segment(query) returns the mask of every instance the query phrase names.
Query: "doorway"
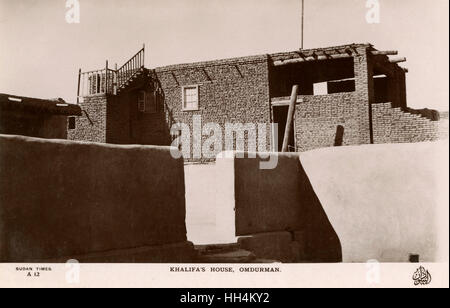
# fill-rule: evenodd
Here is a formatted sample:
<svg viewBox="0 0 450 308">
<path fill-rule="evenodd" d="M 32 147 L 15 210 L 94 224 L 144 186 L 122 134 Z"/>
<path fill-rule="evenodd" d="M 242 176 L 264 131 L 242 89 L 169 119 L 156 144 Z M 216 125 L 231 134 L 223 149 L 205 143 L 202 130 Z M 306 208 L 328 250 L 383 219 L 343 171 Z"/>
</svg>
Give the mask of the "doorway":
<svg viewBox="0 0 450 308">
<path fill-rule="evenodd" d="M 278 137 L 278 152 L 282 151 L 285 129 L 286 129 L 289 106 L 288 105 L 284 106 L 273 106 L 273 122 L 278 124 L 278 135 L 275 137 Z M 295 137 L 294 133 L 295 129 L 295 125 L 294 123 L 289 136 L 288 151 L 291 152 L 296 152 L 295 141 Z"/>
</svg>

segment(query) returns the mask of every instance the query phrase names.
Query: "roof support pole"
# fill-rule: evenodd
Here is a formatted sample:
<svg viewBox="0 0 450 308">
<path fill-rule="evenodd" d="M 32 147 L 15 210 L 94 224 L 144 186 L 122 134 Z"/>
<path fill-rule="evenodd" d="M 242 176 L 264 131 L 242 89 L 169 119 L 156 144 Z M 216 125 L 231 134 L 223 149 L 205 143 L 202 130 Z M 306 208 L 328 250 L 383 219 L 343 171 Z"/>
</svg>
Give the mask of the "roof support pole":
<svg viewBox="0 0 450 308">
<path fill-rule="evenodd" d="M 294 85 L 292 89 L 291 99 L 290 102 L 288 114 L 286 124 L 284 137 L 282 149 L 282 152 L 288 152 L 289 141 L 289 137 L 291 132 L 293 128 L 293 120 L 295 109 L 295 105 L 296 105 L 299 86 L 298 85 Z"/>
</svg>

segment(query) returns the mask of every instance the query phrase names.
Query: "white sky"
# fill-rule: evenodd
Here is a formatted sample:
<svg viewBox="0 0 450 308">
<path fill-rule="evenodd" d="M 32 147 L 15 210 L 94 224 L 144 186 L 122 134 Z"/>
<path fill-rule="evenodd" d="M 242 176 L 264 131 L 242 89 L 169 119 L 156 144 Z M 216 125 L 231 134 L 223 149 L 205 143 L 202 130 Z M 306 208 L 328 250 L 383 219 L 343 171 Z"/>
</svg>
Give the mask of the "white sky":
<svg viewBox="0 0 450 308">
<path fill-rule="evenodd" d="M 296 50 L 300 45 L 300 28 L 301 0 L 79 0 L 81 7 L 81 24 L 67 24 L 65 20 L 66 9 L 64 0 L 0 0 L 0 92 L 4 93 L 45 98 L 61 97 L 70 102 L 75 102 L 78 69 L 88 70 L 103 68 L 106 60 L 120 65 L 146 44 L 146 66 L 152 68 L 163 65 Z M 401 56 L 407 56 L 408 62 L 401 64 L 411 70 L 407 76 L 408 104 L 414 108 L 425 107 L 448 111 L 448 69 L 449 65 L 448 30 L 448 0 L 381 0 L 381 24 L 369 25 L 366 21 L 366 0 L 306 0 L 305 48 L 323 47 L 351 43 L 372 43 L 379 50 L 399 50 Z"/>
</svg>

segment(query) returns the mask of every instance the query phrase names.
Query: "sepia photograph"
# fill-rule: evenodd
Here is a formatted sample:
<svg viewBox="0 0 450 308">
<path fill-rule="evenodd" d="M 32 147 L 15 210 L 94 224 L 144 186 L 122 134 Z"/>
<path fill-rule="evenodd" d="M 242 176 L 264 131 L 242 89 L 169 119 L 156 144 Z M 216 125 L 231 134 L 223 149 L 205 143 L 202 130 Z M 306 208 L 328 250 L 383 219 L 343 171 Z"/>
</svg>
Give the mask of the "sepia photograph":
<svg viewBox="0 0 450 308">
<path fill-rule="evenodd" d="M 170 288 L 251 287 L 448 288 L 449 238 L 449 89 L 449 2 L 442 0 L 0 0 L 0 287 L 166 287 Z M 232 303 L 239 302 L 274 303 L 276 297 L 270 293 L 206 295 L 192 291 L 175 297 L 178 303 Z"/>
</svg>

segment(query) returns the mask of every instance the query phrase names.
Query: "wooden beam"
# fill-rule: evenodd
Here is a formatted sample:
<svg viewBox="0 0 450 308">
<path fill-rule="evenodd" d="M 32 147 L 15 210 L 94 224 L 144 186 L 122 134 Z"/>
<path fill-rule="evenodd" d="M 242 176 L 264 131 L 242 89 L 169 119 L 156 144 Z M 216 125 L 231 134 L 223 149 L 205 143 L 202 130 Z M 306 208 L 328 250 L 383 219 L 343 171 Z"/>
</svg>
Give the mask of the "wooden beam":
<svg viewBox="0 0 450 308">
<path fill-rule="evenodd" d="M 392 50 L 390 51 L 371 51 L 372 55 L 376 55 L 374 56 L 381 55 L 398 55 L 398 51 Z"/>
<path fill-rule="evenodd" d="M 286 124 L 284 137 L 282 149 L 282 152 L 286 152 L 288 151 L 289 141 L 289 137 L 292 129 L 293 123 L 293 118 L 295 110 L 295 105 L 296 105 L 299 87 L 298 85 L 294 85 L 292 89 L 292 91 L 289 109 Z"/>
<path fill-rule="evenodd" d="M 389 59 L 390 64 L 391 63 L 398 63 L 405 62 L 407 61 L 406 57 L 399 57 L 401 58 L 397 58 Z"/>
<path fill-rule="evenodd" d="M 353 52 L 351 48 L 347 48 L 345 51 L 348 55 L 352 55 Z"/>
<path fill-rule="evenodd" d="M 290 100 L 281 100 L 277 101 L 273 101 L 271 102 L 271 106 L 277 107 L 278 106 L 290 106 Z M 303 103 L 303 99 L 301 98 L 297 98 L 296 105 Z"/>
<path fill-rule="evenodd" d="M 319 55 L 315 56 L 315 57 L 311 56 L 304 58 L 299 58 L 284 60 L 274 61 L 273 65 L 276 66 L 280 66 L 299 63 L 310 61 L 322 61 L 324 60 L 335 59 L 349 58 L 354 57 L 348 54 L 333 54 L 329 55 Z"/>
</svg>

